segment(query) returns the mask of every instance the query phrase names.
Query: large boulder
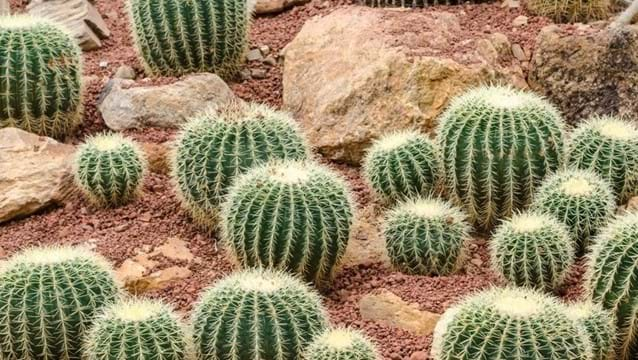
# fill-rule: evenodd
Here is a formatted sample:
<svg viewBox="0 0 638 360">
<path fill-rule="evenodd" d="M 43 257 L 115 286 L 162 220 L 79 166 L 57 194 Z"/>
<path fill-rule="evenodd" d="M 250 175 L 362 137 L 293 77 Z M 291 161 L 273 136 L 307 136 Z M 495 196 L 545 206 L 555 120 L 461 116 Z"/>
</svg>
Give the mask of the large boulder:
<svg viewBox="0 0 638 360">
<path fill-rule="evenodd" d="M 536 49 L 532 59 L 529 82 L 531 88 L 545 95 L 560 108 L 570 123 L 574 123 L 593 115 L 616 115 L 637 117 L 638 112 L 638 30 L 634 26 L 611 30 L 602 24 L 590 25 L 581 25 L 576 29 L 566 29 L 553 25 L 544 28 L 539 35 L 536 44 Z"/>
<path fill-rule="evenodd" d="M 284 50 L 283 98 L 284 106 L 296 115 L 305 129 L 311 143 L 321 153 L 330 159 L 357 164 L 372 140 L 389 131 L 406 128 L 417 128 L 427 131 L 434 127 L 436 118 L 444 109 L 452 97 L 469 88 L 484 82 L 509 82 L 521 87 L 526 87 L 522 71 L 511 51 L 511 45 L 506 36 L 499 34 L 486 35 L 482 38 L 472 37 L 469 31 L 461 26 L 458 18 L 451 13 L 402 11 L 361 7 L 347 7 L 335 11 L 328 15 L 308 21 L 297 36 Z"/>
</svg>

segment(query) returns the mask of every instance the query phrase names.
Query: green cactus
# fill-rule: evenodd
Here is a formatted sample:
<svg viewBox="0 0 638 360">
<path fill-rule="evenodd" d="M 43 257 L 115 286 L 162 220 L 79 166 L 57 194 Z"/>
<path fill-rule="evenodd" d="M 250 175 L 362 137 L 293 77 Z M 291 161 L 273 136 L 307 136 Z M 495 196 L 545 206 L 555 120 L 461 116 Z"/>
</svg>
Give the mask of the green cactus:
<svg viewBox="0 0 638 360">
<path fill-rule="evenodd" d="M 591 360 L 609 360 L 614 359 L 614 350 L 616 331 L 615 318 L 611 312 L 603 309 L 600 305 L 589 302 L 578 302 L 580 303 L 570 304 L 567 308 L 567 313 L 568 317 L 575 321 L 585 329 L 589 337 L 594 356 Z"/>
<path fill-rule="evenodd" d="M 198 72 L 211 72 L 226 78 L 237 72 L 245 56 L 251 12 L 247 0 L 191 0 L 187 1 L 175 0 L 128 0 L 134 42 L 147 73 L 154 76 L 176 76 Z"/>
<path fill-rule="evenodd" d="M 586 170 L 568 169 L 557 173 L 546 179 L 539 189 L 532 204 L 532 209 L 549 214 L 567 225 L 577 243 L 576 248 L 577 254 L 582 254 L 587 248 L 591 238 L 595 235 L 599 228 L 603 227 L 613 215 L 615 210 L 615 199 L 609 184 L 593 172 Z"/>
<path fill-rule="evenodd" d="M 74 173 L 76 184 L 94 204 L 101 206 L 117 206 L 127 203 L 139 194 L 146 168 L 146 162 L 143 154 L 135 142 L 129 140 L 118 134 L 104 134 L 89 138 L 77 151 L 75 159 Z"/>
<path fill-rule="evenodd" d="M 91 325 L 95 315 L 101 307 L 115 301 L 119 294 L 119 288 L 114 279 L 111 267 L 104 259 L 82 248 L 59 247 L 44 247 L 26 250 L 14 256 L 2 265 L 0 272 L 0 359 L 64 359 L 69 360 L 81 358 L 82 340 Z"/>
<path fill-rule="evenodd" d="M 345 253 L 353 220 L 354 207 L 349 190 L 344 181 L 323 166 L 307 162 L 275 161 L 256 168 L 238 178 L 229 192 L 227 202 L 223 205 L 222 218 L 223 239 L 234 258 L 243 267 L 263 267 L 274 268 L 300 274 L 304 280 L 312 282 L 319 287 L 326 287 L 332 279 L 336 268 Z"/>
<path fill-rule="evenodd" d="M 510 221 L 503 222 L 496 230 L 490 243 L 491 262 L 494 271 L 510 283 L 517 286 L 523 286 L 545 291 L 555 291 L 561 287 L 570 268 L 574 261 L 575 252 L 568 228 L 551 216 L 543 214 L 524 213 L 514 215 Z"/>
<path fill-rule="evenodd" d="M 379 359 L 375 346 L 359 331 L 341 328 L 327 330 L 322 334 L 316 337 L 307 349 L 304 359 L 309 360 L 375 360 Z"/>
<path fill-rule="evenodd" d="M 588 285 L 592 302 L 601 304 L 604 308 L 613 312 L 616 317 L 618 334 L 616 349 L 617 359 L 624 360 L 635 359 L 638 354 L 638 311 L 638 279 L 635 275 L 638 271 L 638 263 L 636 259 L 638 255 L 638 214 L 630 213 L 614 220 L 605 227 L 596 238 L 589 259 L 586 281 Z"/>
<path fill-rule="evenodd" d="M 201 360 L 253 360 L 265 359 L 296 360 L 301 359 L 303 353 L 313 338 L 324 331 L 328 323 L 327 316 L 321 304 L 319 296 L 299 280 L 291 275 L 270 270 L 254 270 L 235 273 L 222 280 L 204 293 L 199 303 L 195 308 L 193 318 L 196 359 Z"/>
<path fill-rule="evenodd" d="M 81 121 L 82 105 L 82 76 L 81 51 L 70 34 L 63 28 L 47 20 L 26 15 L 0 17 L 0 73 L 0 128 L 9 127 L 16 127 L 36 134 L 60 139 L 70 135 Z"/>
<path fill-rule="evenodd" d="M 178 137 L 173 162 L 173 176 L 177 184 L 177 191 L 185 208 L 189 210 L 195 221 L 211 229 L 215 227 L 218 217 L 219 207 L 236 176 L 257 165 L 273 159 L 303 160 L 309 157 L 309 151 L 301 134 L 291 118 L 287 114 L 272 110 L 265 106 L 256 104 L 234 104 L 219 110 L 208 112 L 189 121 Z"/>
<path fill-rule="evenodd" d="M 606 20 L 611 16 L 612 6 L 612 1 L 608 0 L 590 0 L 586 1 L 576 0 L 528 0 L 526 3 L 528 10 L 535 15 L 547 17 L 558 23 L 585 23 L 600 20 Z"/>
<path fill-rule="evenodd" d="M 383 232 L 389 257 L 393 266 L 403 273 L 423 275 L 448 275 L 459 269 L 464 262 L 470 227 L 462 211 L 441 200 L 435 199 L 416 199 L 404 202 L 390 211 L 386 218 Z"/>
<path fill-rule="evenodd" d="M 445 5 L 459 5 L 467 3 L 468 1 L 456 0 L 360 0 L 361 4 L 373 7 L 393 7 L 416 8 L 421 8 L 430 6 Z M 475 4 L 483 3 L 489 0 L 470 0 L 469 2 Z"/>
<path fill-rule="evenodd" d="M 521 288 L 487 290 L 470 297 L 446 311 L 436 326 L 432 345 L 432 356 L 434 360 L 467 360 L 486 359 L 529 360 L 592 360 L 591 346 L 588 337 L 577 324 L 566 315 L 565 307 L 553 298 L 532 290 Z"/>
<path fill-rule="evenodd" d="M 611 184 L 618 201 L 624 203 L 638 193 L 638 128 L 633 124 L 627 121 L 612 117 L 596 117 L 579 126 L 572 136 L 568 149 L 567 161 L 572 166 L 583 169 L 590 169 L 596 172 Z"/>
<path fill-rule="evenodd" d="M 100 315 L 96 317 L 94 324 L 87 335 L 84 350 L 84 360 L 116 360 L 127 359 L 150 360 L 186 360 L 191 358 L 193 349 L 189 335 L 178 317 L 169 307 L 158 301 L 136 299 L 134 300 L 126 300 L 106 307 Z"/>
<path fill-rule="evenodd" d="M 562 165 L 564 155 L 563 142 L 563 122 L 558 111 L 545 100 L 533 94 L 506 87 L 483 87 L 469 91 L 455 99 L 441 117 L 437 137 L 443 156 L 444 177 L 449 196 L 458 205 L 464 207 L 471 221 L 484 229 L 490 229 L 500 219 L 510 217 L 514 211 L 524 209 L 531 201 L 533 192 L 547 174 L 551 173 Z"/>
<path fill-rule="evenodd" d="M 435 144 L 424 135 L 411 131 L 404 131 L 385 136 L 374 143 L 368 152 L 364 162 L 364 174 L 375 193 L 387 202 L 402 200 L 432 193 L 440 180 L 440 160 L 438 151 Z"/>
</svg>

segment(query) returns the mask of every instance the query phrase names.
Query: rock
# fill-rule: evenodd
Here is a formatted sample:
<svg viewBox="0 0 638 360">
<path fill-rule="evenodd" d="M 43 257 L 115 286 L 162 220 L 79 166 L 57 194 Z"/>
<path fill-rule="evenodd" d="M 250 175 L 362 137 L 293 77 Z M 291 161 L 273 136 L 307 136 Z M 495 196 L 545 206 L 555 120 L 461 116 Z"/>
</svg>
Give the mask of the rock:
<svg viewBox="0 0 638 360">
<path fill-rule="evenodd" d="M 520 61 L 529 61 L 528 57 L 522 47 L 518 44 L 513 44 L 511 48 L 512 53 L 514 57 Z"/>
<path fill-rule="evenodd" d="M 612 30 L 600 25 L 583 25 L 580 31 L 566 33 L 556 26 L 549 26 L 543 29 L 537 39 L 535 49 L 530 66 L 529 83 L 532 89 L 545 95 L 562 110 L 569 123 L 574 124 L 593 115 L 615 115 L 635 117 L 638 113 L 638 34 L 636 27 L 628 26 L 621 29 Z"/>
<path fill-rule="evenodd" d="M 528 24 L 528 17 L 523 15 L 520 15 L 513 20 L 512 24 L 514 27 L 518 27 L 523 26 Z"/>
<path fill-rule="evenodd" d="M 436 125 L 435 119 L 444 109 L 452 97 L 481 83 L 504 81 L 526 87 L 522 70 L 515 64 L 502 65 L 499 51 L 500 37 L 483 39 L 470 38 L 462 50 L 448 54 L 462 30 L 458 19 L 454 14 L 435 12 L 389 11 L 364 7 L 349 7 L 337 10 L 323 17 L 310 19 L 284 51 L 283 90 L 284 107 L 295 115 L 303 127 L 312 145 L 323 155 L 333 160 L 358 163 L 371 142 L 382 134 L 403 128 L 417 128 L 427 132 Z M 433 29 L 422 33 L 404 31 L 407 23 L 418 23 L 421 29 Z"/>
<path fill-rule="evenodd" d="M 253 49 L 249 51 L 246 56 L 246 60 L 250 62 L 251 61 L 259 61 L 263 60 L 263 57 L 261 51 L 258 49 Z"/>
<path fill-rule="evenodd" d="M 225 82 L 216 75 L 203 73 L 189 75 L 169 85 L 151 86 L 141 86 L 129 87 L 135 83 L 131 80 L 113 79 L 108 82 L 102 96 L 102 100 L 98 106 L 106 124 L 110 128 L 117 131 L 126 129 L 150 127 L 175 128 L 180 126 L 190 117 L 212 106 L 222 105 L 234 100 L 235 96 Z"/>
<path fill-rule="evenodd" d="M 252 78 L 259 79 L 263 79 L 267 77 L 267 73 L 266 70 L 262 69 L 253 69 L 252 68 L 251 73 Z"/>
<path fill-rule="evenodd" d="M 630 198 L 628 202 L 624 205 L 619 206 L 617 210 L 617 214 L 630 213 L 638 212 L 638 196 L 633 196 L 635 197 Z"/>
<path fill-rule="evenodd" d="M 99 67 L 103 69 L 107 68 L 109 64 L 108 61 L 100 61 L 98 65 Z"/>
<path fill-rule="evenodd" d="M 264 64 L 270 66 L 276 66 L 277 64 L 277 60 L 272 56 L 267 56 L 263 61 Z"/>
<path fill-rule="evenodd" d="M 390 267 L 390 261 L 388 257 L 383 237 L 381 235 L 381 226 L 378 221 L 383 217 L 375 210 L 373 205 L 368 205 L 360 211 L 359 215 L 352 228 L 352 235 L 349 241 L 344 258 L 341 264 L 342 267 L 348 267 L 362 265 L 381 264 L 386 267 Z"/>
<path fill-rule="evenodd" d="M 136 73 L 134 69 L 130 66 L 126 65 L 121 65 L 116 71 L 114 75 L 114 78 L 120 79 L 124 79 L 133 80 L 136 78 Z"/>
<path fill-rule="evenodd" d="M 419 351 L 412 353 L 410 357 L 410 360 L 428 360 L 429 358 L 427 353 L 423 351 Z"/>
<path fill-rule="evenodd" d="M 155 249 L 150 255 L 151 257 L 155 256 L 160 255 L 173 260 L 177 260 L 191 262 L 194 258 L 194 257 L 187 245 L 187 242 L 178 238 L 169 238 L 166 243 Z"/>
<path fill-rule="evenodd" d="M 520 1 L 518 0 L 504 0 L 501 5 L 502 8 L 509 8 L 511 9 L 520 7 Z"/>
<path fill-rule="evenodd" d="M 27 216 L 39 210 L 55 204 L 61 204 L 74 189 L 71 168 L 73 154 L 75 150 L 73 146 L 60 143 L 50 138 L 38 136 L 15 128 L 2 128 L 0 132 L 0 223 L 13 219 Z"/>
<path fill-rule="evenodd" d="M 148 171 L 159 174 L 166 175 L 170 174 L 169 147 L 166 143 L 159 144 L 151 143 L 146 142 L 141 144 L 141 146 L 145 154 L 148 165 Z"/>
<path fill-rule="evenodd" d="M 0 0 L 0 16 L 3 15 L 8 15 L 12 12 L 11 11 L 9 0 Z"/>
<path fill-rule="evenodd" d="M 266 45 L 263 45 L 259 47 L 259 49 L 263 57 L 265 57 L 269 55 L 270 53 L 270 47 Z"/>
<path fill-rule="evenodd" d="M 405 330 L 419 336 L 428 336 L 432 333 L 441 315 L 420 310 L 414 305 L 409 304 L 393 293 L 383 288 L 380 292 L 366 295 L 359 300 L 359 310 L 363 319 L 380 323 Z"/>
<path fill-rule="evenodd" d="M 190 277 L 192 273 L 188 268 L 179 266 L 171 266 L 171 267 L 157 271 L 147 276 L 131 277 L 124 283 L 125 288 L 131 293 L 137 295 L 150 291 L 164 289 L 175 282 Z"/>
<path fill-rule="evenodd" d="M 311 0 L 256 0 L 254 11 L 255 15 L 272 14 L 279 13 L 285 10 L 295 6 L 302 5 L 309 2 Z"/>
</svg>

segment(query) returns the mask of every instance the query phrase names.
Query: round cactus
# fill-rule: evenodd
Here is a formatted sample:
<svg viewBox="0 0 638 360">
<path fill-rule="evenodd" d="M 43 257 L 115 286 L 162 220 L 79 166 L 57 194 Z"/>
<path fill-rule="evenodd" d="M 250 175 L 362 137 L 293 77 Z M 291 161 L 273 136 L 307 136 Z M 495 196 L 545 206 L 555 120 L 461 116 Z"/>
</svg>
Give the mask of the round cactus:
<svg viewBox="0 0 638 360">
<path fill-rule="evenodd" d="M 506 87 L 483 87 L 470 91 L 455 99 L 441 117 L 437 137 L 443 156 L 444 178 L 449 195 L 454 202 L 465 209 L 471 221 L 484 229 L 489 229 L 500 219 L 510 217 L 514 211 L 524 209 L 531 201 L 534 190 L 548 174 L 559 168 L 563 161 L 563 122 L 558 111 L 545 100 L 533 94 Z"/>
<path fill-rule="evenodd" d="M 552 298 L 534 291 L 521 288 L 515 289 L 494 289 L 485 291 L 466 299 L 459 304 L 447 310 L 435 327 L 431 356 L 436 360 L 465 360 L 488 359 L 529 360 L 591 360 L 591 347 L 588 337 L 577 324 L 566 315 L 564 306 Z"/>
<path fill-rule="evenodd" d="M 559 172 L 548 178 L 539 189 L 532 204 L 533 209 L 553 216 L 567 225 L 570 229 L 573 236 L 577 241 L 577 253 L 583 253 L 586 249 L 592 236 L 596 234 L 599 228 L 603 227 L 613 215 L 615 210 L 615 200 L 609 184 L 593 172 L 585 170 L 570 170 Z"/>
<path fill-rule="evenodd" d="M 115 301 L 119 294 L 119 289 L 114 279 L 111 267 L 105 260 L 85 249 L 64 247 L 44 247 L 27 250 L 14 256 L 5 263 L 0 271 L 0 341 L 0 359 L 81 359 L 82 340 L 92 323 L 96 313 L 101 307 Z"/>
<path fill-rule="evenodd" d="M 359 0 L 360 4 L 375 7 L 393 7 L 416 8 L 420 8 L 439 5 L 457 5 L 469 3 L 473 4 L 477 4 L 487 2 L 487 0 L 472 0 L 468 1 L 456 0 Z"/>
<path fill-rule="evenodd" d="M 145 173 L 146 163 L 143 153 L 133 141 L 129 140 L 118 134 L 105 134 L 90 138 L 78 149 L 75 160 L 75 169 L 74 173 L 76 183 L 79 187 L 92 202 L 101 206 L 117 206 L 127 203 L 139 193 Z"/>
<path fill-rule="evenodd" d="M 612 1 L 608 0 L 590 0 L 586 1 L 576 0 L 529 0 L 525 3 L 530 12 L 538 16 L 544 16 L 549 18 L 558 23 L 571 23 L 588 22 L 600 20 L 607 20 L 610 16 L 612 8 Z"/>
<path fill-rule="evenodd" d="M 274 111 L 263 105 L 251 104 L 246 105 L 236 104 L 217 111 L 211 111 L 188 122 L 178 138 L 173 161 L 173 175 L 177 183 L 177 190 L 183 203 L 196 221 L 210 228 L 214 227 L 218 218 L 219 207 L 236 176 L 257 165 L 273 159 L 305 160 L 309 155 L 309 151 L 302 136 L 291 118 L 284 113 Z"/>
<path fill-rule="evenodd" d="M 27 15 L 12 16 L 0 17 L 0 48 L 2 52 L 0 87 L 0 128 L 15 127 L 40 135 L 48 136 L 60 139 L 70 135 L 81 120 L 82 105 L 82 77 L 81 50 L 66 30 L 47 20 Z"/>
<path fill-rule="evenodd" d="M 568 317 L 575 321 L 585 329 L 589 337 L 594 356 L 591 360 L 609 360 L 614 358 L 614 344 L 616 332 L 615 318 L 611 312 L 603 309 L 600 305 L 589 302 L 579 302 L 581 303 L 570 304 L 567 308 L 567 313 Z"/>
<path fill-rule="evenodd" d="M 386 218 L 383 232 L 389 257 L 393 266 L 400 271 L 408 274 L 431 275 L 446 275 L 454 272 L 462 265 L 470 228 L 462 211 L 441 200 L 435 199 L 417 199 L 406 201 L 390 211 Z"/>
<path fill-rule="evenodd" d="M 269 267 L 300 274 L 305 279 L 323 288 L 332 280 L 335 269 L 345 252 L 350 234 L 354 209 L 349 191 L 344 181 L 322 166 L 308 162 L 275 161 L 254 169 L 238 178 L 229 192 L 228 199 L 223 208 L 222 225 L 224 242 L 239 264 L 244 267 Z"/>
<path fill-rule="evenodd" d="M 579 126 L 575 131 L 570 142 L 567 158 L 570 165 L 582 169 L 590 169 L 594 171 L 611 184 L 618 201 L 625 202 L 638 193 L 638 128 L 631 123 L 617 118 L 609 117 L 597 117 Z"/>
<path fill-rule="evenodd" d="M 490 245 L 491 260 L 494 271 L 502 276 L 510 283 L 517 286 L 523 286 L 545 291 L 554 291 L 560 288 L 574 260 L 574 246 L 570 236 L 569 229 L 551 216 L 543 214 L 524 213 L 516 215 L 509 221 L 503 222 L 496 230 L 492 238 Z"/>
<path fill-rule="evenodd" d="M 195 351 L 198 360 L 231 360 L 236 359 L 249 360 L 269 359 L 292 360 L 301 359 L 303 353 L 312 339 L 324 331 L 328 323 L 326 314 L 320 302 L 319 296 L 299 280 L 291 275 L 270 270 L 248 270 L 231 275 L 217 283 L 214 287 L 206 291 L 194 311 L 193 319 L 194 327 Z"/>
<path fill-rule="evenodd" d="M 86 360 L 113 360 L 128 359 L 151 360 L 185 360 L 190 358 L 192 350 L 188 334 L 178 318 L 169 307 L 157 301 L 145 300 L 126 300 L 106 307 L 101 315 L 97 316 L 91 329 L 86 338 L 84 353 Z"/>
<path fill-rule="evenodd" d="M 165 0 L 129 0 L 129 5 L 134 41 L 146 70 L 152 76 L 175 76 L 197 72 L 207 72 L 216 73 L 223 77 L 227 77 L 236 73 L 242 63 L 247 47 L 247 38 L 251 11 L 247 0 L 193 0 L 187 1 Z"/>
<path fill-rule="evenodd" d="M 439 155 L 434 143 L 425 136 L 416 132 L 400 132 L 382 138 L 372 145 L 364 161 L 364 174 L 375 193 L 387 202 L 411 198 L 432 193 L 440 180 L 440 162 Z"/>
<path fill-rule="evenodd" d="M 358 331 L 347 329 L 340 328 L 328 330 L 314 339 L 312 343 L 308 346 L 304 359 L 309 360 L 377 360 L 378 356 L 375 346 L 362 334 Z"/>
</svg>

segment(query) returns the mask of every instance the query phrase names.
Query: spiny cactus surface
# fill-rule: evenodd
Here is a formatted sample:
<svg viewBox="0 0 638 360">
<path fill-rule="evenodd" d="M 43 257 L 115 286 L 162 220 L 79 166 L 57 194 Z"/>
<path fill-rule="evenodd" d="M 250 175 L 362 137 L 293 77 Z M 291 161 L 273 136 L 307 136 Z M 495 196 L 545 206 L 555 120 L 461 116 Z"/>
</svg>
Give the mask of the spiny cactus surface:
<svg viewBox="0 0 638 360">
<path fill-rule="evenodd" d="M 609 360 L 614 359 L 614 350 L 616 331 L 615 317 L 610 311 L 603 309 L 600 305 L 589 302 L 581 302 L 572 304 L 567 307 L 567 315 L 585 329 L 589 337 L 593 352 L 593 356 L 592 360 Z"/>
<path fill-rule="evenodd" d="M 612 10 L 612 1 L 608 0 L 590 0 L 586 1 L 576 0 L 529 0 L 525 3 L 530 12 L 538 16 L 544 16 L 549 18 L 558 23 L 585 23 L 600 20 L 605 20 L 609 18 Z"/>
<path fill-rule="evenodd" d="M 337 328 L 328 330 L 316 337 L 308 347 L 304 359 L 309 360 L 375 360 L 379 359 L 376 349 L 373 343 L 364 336 L 361 332 L 344 328 Z"/>
<path fill-rule="evenodd" d="M 468 1 L 458 0 L 360 0 L 361 4 L 373 7 L 394 7 L 415 8 L 419 8 L 431 6 L 442 5 L 459 5 L 463 4 L 468 3 Z M 487 2 L 490 0 L 471 0 L 470 3 L 482 3 Z"/>
</svg>

